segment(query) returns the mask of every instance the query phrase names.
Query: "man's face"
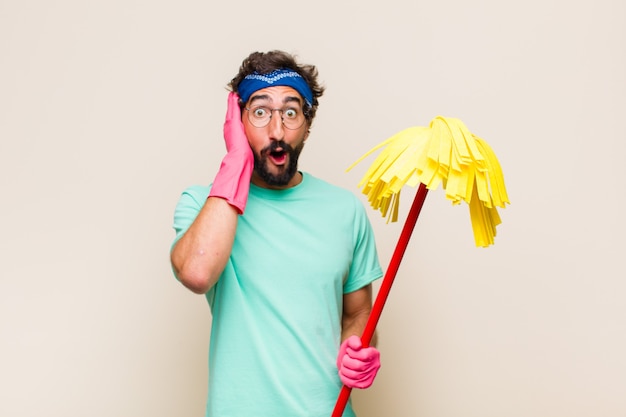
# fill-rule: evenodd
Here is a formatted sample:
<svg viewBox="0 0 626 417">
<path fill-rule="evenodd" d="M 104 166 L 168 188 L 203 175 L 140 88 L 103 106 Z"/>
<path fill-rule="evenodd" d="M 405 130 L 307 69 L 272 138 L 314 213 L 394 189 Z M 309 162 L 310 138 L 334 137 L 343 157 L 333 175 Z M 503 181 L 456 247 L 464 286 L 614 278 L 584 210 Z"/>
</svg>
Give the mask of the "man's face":
<svg viewBox="0 0 626 417">
<path fill-rule="evenodd" d="M 308 123 L 305 119 L 301 126 L 288 118 L 298 118 L 297 114 L 303 115 L 303 99 L 294 88 L 283 86 L 263 88 L 253 93 L 248 101 L 242 114 L 242 119 L 247 137 L 254 155 L 255 162 L 252 180 L 254 184 L 262 187 L 279 189 L 292 187 L 302 181 L 297 169 L 298 158 L 308 136 Z M 267 125 L 258 128 L 258 119 L 266 118 L 270 113 L 271 117 Z"/>
</svg>

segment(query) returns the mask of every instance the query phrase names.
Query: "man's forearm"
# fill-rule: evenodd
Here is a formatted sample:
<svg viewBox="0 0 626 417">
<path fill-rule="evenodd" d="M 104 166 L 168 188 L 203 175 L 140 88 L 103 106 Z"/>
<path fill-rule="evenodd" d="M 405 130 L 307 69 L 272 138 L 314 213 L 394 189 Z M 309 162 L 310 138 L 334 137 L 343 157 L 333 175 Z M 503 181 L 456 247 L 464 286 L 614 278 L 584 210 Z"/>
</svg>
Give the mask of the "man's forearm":
<svg viewBox="0 0 626 417">
<path fill-rule="evenodd" d="M 372 307 L 372 288 L 371 284 L 354 292 L 350 293 L 344 295 L 344 303 L 342 321 L 342 342 L 354 334 L 361 337 L 368 321 Z M 375 346 L 376 340 L 376 334 L 374 334 L 370 345 Z"/>
<path fill-rule="evenodd" d="M 364 312 L 358 316 L 353 318 L 348 319 L 344 318 L 344 324 L 342 330 L 342 335 L 341 339 L 342 341 L 346 340 L 349 336 L 356 335 L 361 337 L 363 333 L 367 323 L 369 316 L 370 311 Z M 375 331 L 369 344 L 371 346 L 377 346 L 377 332 Z"/>
</svg>

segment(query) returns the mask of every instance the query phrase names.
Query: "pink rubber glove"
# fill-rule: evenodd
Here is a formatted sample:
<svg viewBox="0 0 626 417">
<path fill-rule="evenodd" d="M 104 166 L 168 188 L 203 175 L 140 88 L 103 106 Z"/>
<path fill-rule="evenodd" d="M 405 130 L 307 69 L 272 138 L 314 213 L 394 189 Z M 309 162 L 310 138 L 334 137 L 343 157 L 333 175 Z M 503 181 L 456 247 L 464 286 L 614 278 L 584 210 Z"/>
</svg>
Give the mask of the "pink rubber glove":
<svg viewBox="0 0 626 417">
<path fill-rule="evenodd" d="M 247 202 L 251 177 L 254 165 L 253 154 L 246 136 L 241 118 L 241 112 L 238 102 L 239 98 L 236 93 L 230 92 L 228 98 L 228 105 L 224 125 L 224 136 L 227 152 L 223 159 L 219 170 L 215 178 L 209 194 L 210 197 L 220 197 L 225 199 L 238 210 L 239 214 L 243 214 Z"/>
<path fill-rule="evenodd" d="M 362 347 L 361 339 L 357 336 L 351 336 L 341 344 L 337 361 L 337 365 L 340 379 L 344 385 L 350 388 L 355 388 L 364 389 L 371 386 L 380 367 L 380 353 L 375 347 Z"/>
</svg>

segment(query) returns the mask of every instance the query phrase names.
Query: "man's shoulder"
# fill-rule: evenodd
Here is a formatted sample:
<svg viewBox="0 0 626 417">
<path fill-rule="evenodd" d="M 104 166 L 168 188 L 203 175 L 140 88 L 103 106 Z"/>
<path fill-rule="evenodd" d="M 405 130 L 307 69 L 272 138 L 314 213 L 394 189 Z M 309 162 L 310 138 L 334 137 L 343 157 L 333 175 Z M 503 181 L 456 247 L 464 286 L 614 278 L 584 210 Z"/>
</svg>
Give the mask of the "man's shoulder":
<svg viewBox="0 0 626 417">
<path fill-rule="evenodd" d="M 308 189 L 312 193 L 309 195 L 322 202 L 335 206 L 339 205 L 358 206 L 362 204 L 354 193 L 343 187 L 329 182 L 309 174 L 304 173 Z"/>
<path fill-rule="evenodd" d="M 310 187 L 320 190 L 341 194 L 348 196 L 353 196 L 355 194 L 345 188 L 315 176 L 309 173 L 303 172 L 305 180 Z"/>
<path fill-rule="evenodd" d="M 179 201 L 179 205 L 198 205 L 202 206 L 208 197 L 209 193 L 211 187 L 204 185 L 190 185 L 182 191 L 181 196 Z"/>
<path fill-rule="evenodd" d="M 191 185 L 189 186 L 183 190 L 183 194 L 187 194 L 194 197 L 197 197 L 206 199 L 212 186 L 208 185 Z"/>
</svg>

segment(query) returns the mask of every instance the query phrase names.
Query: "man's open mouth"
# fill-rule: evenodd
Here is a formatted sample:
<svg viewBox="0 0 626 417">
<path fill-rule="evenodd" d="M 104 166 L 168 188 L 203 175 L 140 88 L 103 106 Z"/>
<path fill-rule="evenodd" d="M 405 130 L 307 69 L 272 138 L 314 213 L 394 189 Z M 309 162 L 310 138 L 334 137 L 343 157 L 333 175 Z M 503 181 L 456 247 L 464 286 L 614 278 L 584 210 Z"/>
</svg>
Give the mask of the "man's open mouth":
<svg viewBox="0 0 626 417">
<path fill-rule="evenodd" d="M 287 145 L 282 145 L 279 143 L 273 143 L 268 152 L 268 155 L 274 164 L 280 165 L 285 164 L 288 152 Z"/>
</svg>

